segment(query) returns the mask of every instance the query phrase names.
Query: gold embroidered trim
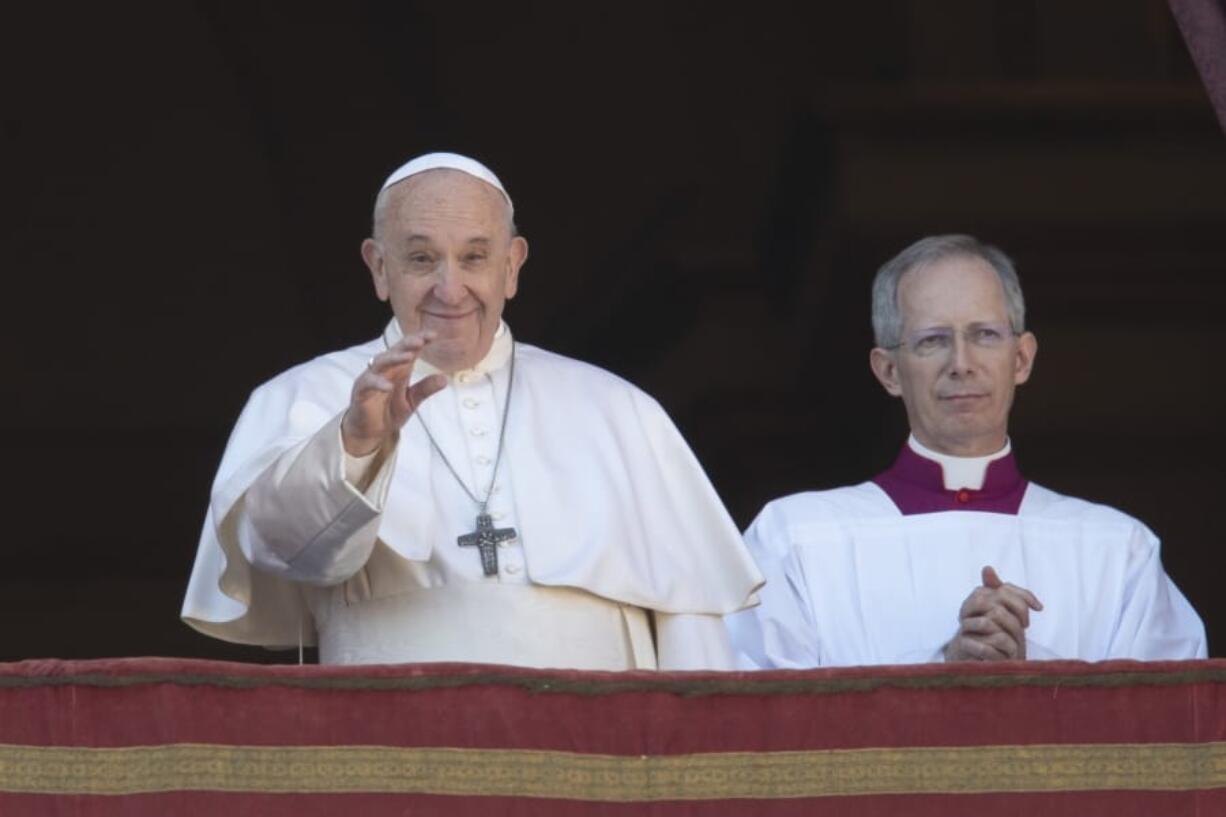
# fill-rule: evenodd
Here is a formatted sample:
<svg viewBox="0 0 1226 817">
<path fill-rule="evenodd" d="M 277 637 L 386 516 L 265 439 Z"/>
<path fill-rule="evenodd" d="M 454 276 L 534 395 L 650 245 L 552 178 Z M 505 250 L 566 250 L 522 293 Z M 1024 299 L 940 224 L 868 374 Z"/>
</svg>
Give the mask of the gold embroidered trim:
<svg viewBox="0 0 1226 817">
<path fill-rule="evenodd" d="M 188 744 L 116 748 L 44 747 L 0 744 L 0 792 L 20 793 L 118 795 L 175 791 L 211 791 L 261 793 L 376 793 L 538 797 L 610 802 L 642 802 L 668 800 L 765 799 L 894 794 L 959 794 L 1001 792 L 1066 792 L 1096 790 L 1169 791 L 1226 788 L 1226 743 L 884 748 L 760 753 L 726 752 L 668 756 L 620 756 L 547 751 L 352 746 L 340 747 L 235 746 Z"/>
</svg>

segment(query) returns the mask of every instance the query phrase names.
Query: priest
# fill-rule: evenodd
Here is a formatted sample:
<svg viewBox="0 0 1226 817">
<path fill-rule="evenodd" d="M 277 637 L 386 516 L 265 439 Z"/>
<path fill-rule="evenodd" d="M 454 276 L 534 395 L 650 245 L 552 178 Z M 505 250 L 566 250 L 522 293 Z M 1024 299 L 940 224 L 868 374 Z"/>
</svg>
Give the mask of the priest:
<svg viewBox="0 0 1226 817">
<path fill-rule="evenodd" d="M 1139 521 L 1113 508 L 1058 494 L 1026 480 L 1019 468 L 1006 430 L 1015 388 L 1029 379 L 1038 343 L 1025 329 L 1023 296 L 1013 264 L 1001 250 L 964 235 L 925 237 L 881 267 L 873 284 L 872 317 L 876 346 L 870 353 L 870 368 L 888 394 L 901 398 L 912 431 L 893 466 L 867 483 L 793 495 L 769 503 L 746 532 L 746 540 L 768 580 L 759 607 L 730 617 L 729 624 L 742 666 L 786 668 L 1001 659 L 1185 659 L 1206 656 L 1206 639 L 1200 618 L 1161 567 L 1158 538 Z"/>
<path fill-rule="evenodd" d="M 297 365 L 256 389 L 236 424 L 217 475 L 181 615 L 190 625 L 211 636 L 242 643 L 286 647 L 317 644 L 322 664 L 458 661 L 586 669 L 714 669 L 732 667 L 732 654 L 721 616 L 754 603 L 761 578 L 734 525 L 692 453 L 657 401 L 609 372 L 517 341 L 501 315 L 516 291 L 529 245 L 515 230 L 512 200 L 494 172 L 469 157 L 437 152 L 411 160 L 390 175 L 376 198 L 372 234 L 360 247 L 377 295 L 394 315 L 376 339 Z"/>
</svg>

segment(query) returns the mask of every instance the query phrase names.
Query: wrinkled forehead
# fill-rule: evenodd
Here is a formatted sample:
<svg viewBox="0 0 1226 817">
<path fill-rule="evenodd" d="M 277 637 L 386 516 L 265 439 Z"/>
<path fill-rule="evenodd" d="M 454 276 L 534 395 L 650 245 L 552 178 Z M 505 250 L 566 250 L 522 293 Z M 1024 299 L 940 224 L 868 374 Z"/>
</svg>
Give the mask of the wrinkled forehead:
<svg viewBox="0 0 1226 817">
<path fill-rule="evenodd" d="M 387 188 L 385 192 L 388 198 L 386 210 L 387 226 L 415 224 L 469 224 L 473 227 L 506 228 L 510 222 L 510 208 L 507 199 L 497 188 L 462 171 L 450 169 L 432 169 L 411 176 Z"/>
<path fill-rule="evenodd" d="M 897 301 L 904 325 L 933 324 L 958 325 L 977 322 L 996 322 L 1008 319 L 1008 310 L 1003 285 L 994 269 L 986 260 L 974 255 L 956 255 L 918 265 L 908 270 L 898 279 Z"/>
</svg>

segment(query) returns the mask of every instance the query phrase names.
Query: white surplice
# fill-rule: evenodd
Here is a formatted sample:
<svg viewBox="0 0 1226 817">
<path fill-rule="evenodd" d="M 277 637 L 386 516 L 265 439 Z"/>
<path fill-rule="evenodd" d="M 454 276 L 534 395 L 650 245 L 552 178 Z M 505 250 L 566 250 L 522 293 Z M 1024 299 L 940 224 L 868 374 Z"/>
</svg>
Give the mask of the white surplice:
<svg viewBox="0 0 1226 817">
<path fill-rule="evenodd" d="M 1045 607 L 1031 614 L 1026 636 L 1029 659 L 1186 659 L 1207 656 L 1204 628 L 1197 614 L 1162 568 L 1158 539 L 1142 523 L 1114 509 L 1066 496 L 1021 480 L 1021 501 L 1015 513 L 957 510 L 905 514 L 877 482 L 790 496 L 769 503 L 746 532 L 746 541 L 767 578 L 759 607 L 729 617 L 728 624 L 742 667 L 781 668 L 919 663 L 942 660 L 942 648 L 957 632 L 959 607 L 981 580 L 981 568 L 991 564 L 1003 580 L 1030 589 Z M 950 502 L 967 501 L 967 491 L 950 491 Z"/>
<path fill-rule="evenodd" d="M 658 403 L 630 384 L 601 369 L 524 344 L 514 344 L 504 324 L 482 363 L 449 377 L 449 387 L 428 399 L 401 432 L 395 451 L 360 477 L 364 464 L 344 455 L 338 427 L 354 381 L 369 359 L 401 336 L 394 320 L 381 339 L 310 360 L 256 389 L 236 425 L 218 472 L 182 614 L 187 623 L 210 635 L 237 642 L 275 646 L 319 643 L 322 663 L 464 661 L 596 669 L 730 667 L 732 658 L 721 616 L 755 603 L 761 577 L 700 465 Z M 444 454 L 470 491 L 483 498 L 492 485 L 488 510 L 496 528 L 514 528 L 518 535 L 498 548 L 499 573 L 486 577 L 475 548 L 457 546 L 457 537 L 474 529 L 478 508 L 443 461 Z M 501 465 L 493 473 L 514 348 L 514 380 Z M 436 370 L 419 360 L 414 382 Z"/>
</svg>

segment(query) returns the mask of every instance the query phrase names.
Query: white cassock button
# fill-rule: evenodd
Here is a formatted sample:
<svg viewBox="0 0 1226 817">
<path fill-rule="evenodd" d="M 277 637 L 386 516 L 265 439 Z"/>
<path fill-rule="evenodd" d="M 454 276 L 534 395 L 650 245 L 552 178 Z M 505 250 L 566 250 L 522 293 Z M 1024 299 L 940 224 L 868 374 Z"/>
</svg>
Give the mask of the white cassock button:
<svg viewBox="0 0 1226 817">
<path fill-rule="evenodd" d="M 481 404 L 478 400 L 471 398 L 465 398 L 462 402 L 463 406 L 468 409 L 473 409 L 477 408 Z"/>
<path fill-rule="evenodd" d="M 496 511 L 491 513 L 491 517 L 493 521 L 498 521 L 502 520 L 505 516 L 505 512 Z"/>
<path fill-rule="evenodd" d="M 469 372 L 460 373 L 457 377 L 458 381 L 462 384 L 467 384 L 471 381 L 473 376 Z"/>
<path fill-rule="evenodd" d="M 471 436 L 480 437 L 484 436 L 487 432 L 485 428 L 481 427 L 473 427 L 470 431 Z"/>
<path fill-rule="evenodd" d="M 509 564 L 505 566 L 506 573 L 513 575 L 517 574 L 520 570 L 519 565 L 515 564 Z"/>
<path fill-rule="evenodd" d="M 479 465 L 485 466 L 490 464 L 490 459 L 483 455 L 479 455 L 474 458 L 474 462 Z"/>
</svg>

